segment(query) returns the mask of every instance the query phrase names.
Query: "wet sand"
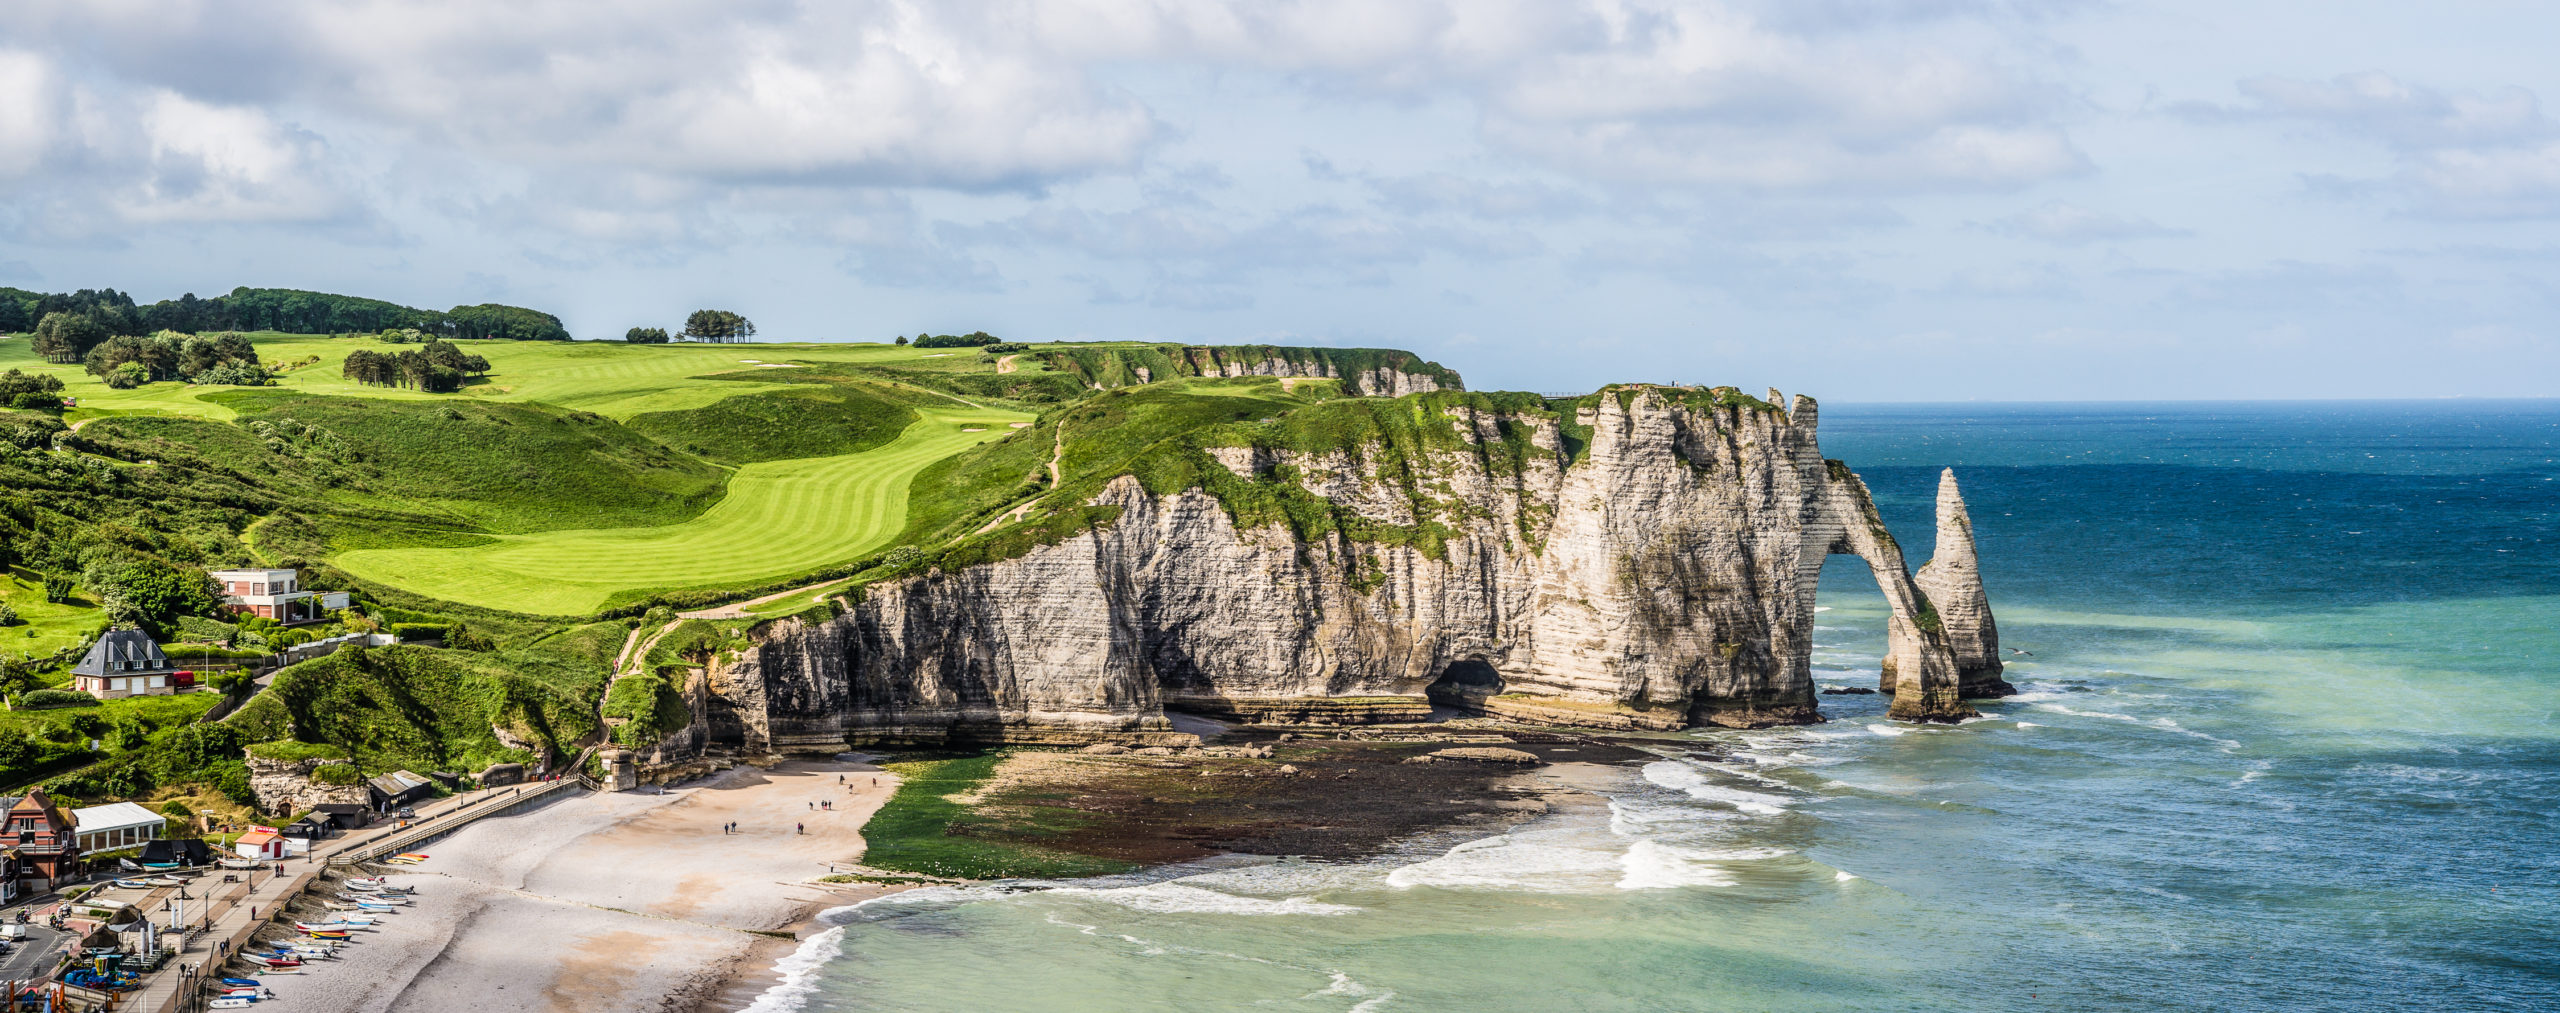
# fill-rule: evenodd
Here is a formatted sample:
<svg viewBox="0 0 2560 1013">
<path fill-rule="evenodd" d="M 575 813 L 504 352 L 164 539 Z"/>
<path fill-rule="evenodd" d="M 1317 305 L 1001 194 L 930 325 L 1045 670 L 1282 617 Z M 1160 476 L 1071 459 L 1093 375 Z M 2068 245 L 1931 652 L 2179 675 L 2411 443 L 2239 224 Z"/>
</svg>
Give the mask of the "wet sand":
<svg viewBox="0 0 2560 1013">
<path fill-rule="evenodd" d="M 508 1011 L 691 1010 L 726 993 L 754 994 L 773 962 L 797 944 L 773 933 L 806 933 L 816 912 L 884 892 L 884 888 L 814 882 L 862 854 L 860 827 L 894 790 L 895 778 L 864 762 L 794 761 L 769 770 L 739 768 L 657 794 L 615 793 L 573 798 L 474 825 L 428 847 L 431 859 L 389 878 L 418 888 L 418 900 L 347 946 L 338 960 L 313 963 L 304 974 L 274 976 L 269 985 L 298 1008 L 375 1012 L 465 1009 Z"/>
</svg>

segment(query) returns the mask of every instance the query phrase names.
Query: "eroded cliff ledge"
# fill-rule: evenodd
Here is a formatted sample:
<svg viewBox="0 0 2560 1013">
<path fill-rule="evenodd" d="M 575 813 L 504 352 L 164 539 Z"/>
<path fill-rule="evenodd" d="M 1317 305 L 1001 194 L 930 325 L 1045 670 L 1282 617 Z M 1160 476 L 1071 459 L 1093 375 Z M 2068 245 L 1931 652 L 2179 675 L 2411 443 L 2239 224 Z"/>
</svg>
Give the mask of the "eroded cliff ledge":
<svg viewBox="0 0 2560 1013">
<path fill-rule="evenodd" d="M 752 648 L 709 673 L 699 730 L 704 741 L 752 750 L 838 749 L 847 742 L 1044 741 L 1168 731 L 1167 709 L 1260 720 L 1344 722 L 1417 719 L 1437 701 L 1526 720 L 1616 728 L 1747 727 L 1819 721 L 1810 664 L 1816 580 L 1827 554 L 1851 553 L 1866 560 L 1891 610 L 1886 680 L 1895 719 L 1950 722 L 1973 713 L 1963 702 L 1967 680 L 1998 682 L 1997 642 L 1953 480 L 1940 494 L 1940 568 L 1916 582 L 1862 481 L 1818 449 L 1814 400 L 1753 399 L 1734 390 L 1625 386 L 1550 406 L 1534 396 L 1444 393 L 1333 402 L 1151 448 L 1161 462 L 1107 479 L 1024 524 L 1057 526 L 1007 553 L 957 554 L 867 587 L 834 617 L 769 625 Z"/>
</svg>

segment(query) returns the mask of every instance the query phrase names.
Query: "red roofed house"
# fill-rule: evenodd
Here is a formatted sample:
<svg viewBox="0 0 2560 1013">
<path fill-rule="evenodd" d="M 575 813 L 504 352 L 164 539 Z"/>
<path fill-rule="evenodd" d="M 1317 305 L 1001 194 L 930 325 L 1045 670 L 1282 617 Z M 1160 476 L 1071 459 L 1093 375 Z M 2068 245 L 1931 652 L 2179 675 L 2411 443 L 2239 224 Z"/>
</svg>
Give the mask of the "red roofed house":
<svg viewBox="0 0 2560 1013">
<path fill-rule="evenodd" d="M 254 827 L 235 842 L 234 848 L 239 857 L 254 859 L 282 859 L 286 857 L 286 841 L 273 827 Z"/>
<path fill-rule="evenodd" d="M 76 840 L 73 822 L 60 811 L 40 787 L 30 788 L 26 796 L 12 800 L 5 814 L 7 825 L 0 837 L 18 857 L 18 871 L 22 886 L 31 894 L 43 892 L 80 872 L 82 851 Z"/>
</svg>

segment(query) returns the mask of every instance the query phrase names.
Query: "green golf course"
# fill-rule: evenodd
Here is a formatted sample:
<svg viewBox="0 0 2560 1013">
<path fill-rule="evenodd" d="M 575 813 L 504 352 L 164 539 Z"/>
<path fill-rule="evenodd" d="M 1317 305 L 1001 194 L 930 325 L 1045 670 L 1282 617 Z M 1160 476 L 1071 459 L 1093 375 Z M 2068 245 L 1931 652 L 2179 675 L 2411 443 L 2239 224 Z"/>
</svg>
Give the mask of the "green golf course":
<svg viewBox="0 0 2560 1013">
<path fill-rule="evenodd" d="M 360 550 L 339 556 L 336 564 L 355 575 L 442 599 L 531 614 L 570 615 L 592 613 L 617 594 L 652 589 L 746 582 L 802 574 L 885 545 L 905 521 L 909 484 L 924 467 L 979 443 L 1000 438 L 1032 417 L 1024 413 L 957 406 L 927 409 L 891 443 L 862 453 L 744 465 L 730 478 L 725 498 L 701 515 L 683 523 L 654 527 L 571 530 L 504 536 L 471 547 Z"/>
</svg>

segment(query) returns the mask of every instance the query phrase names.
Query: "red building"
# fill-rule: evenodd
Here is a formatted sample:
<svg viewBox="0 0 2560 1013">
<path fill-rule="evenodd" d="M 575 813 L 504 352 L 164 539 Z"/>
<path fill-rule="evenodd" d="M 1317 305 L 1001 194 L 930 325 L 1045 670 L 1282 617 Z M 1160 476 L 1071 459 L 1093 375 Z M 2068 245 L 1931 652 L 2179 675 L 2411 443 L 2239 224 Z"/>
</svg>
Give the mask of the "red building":
<svg viewBox="0 0 2560 1013">
<path fill-rule="evenodd" d="M 82 851 L 77 842 L 73 822 L 55 805 L 40 787 L 31 788 L 25 797 L 8 800 L 6 838 L 13 853 L 18 857 L 18 875 L 23 894 L 41 893 L 80 873 Z"/>
</svg>

